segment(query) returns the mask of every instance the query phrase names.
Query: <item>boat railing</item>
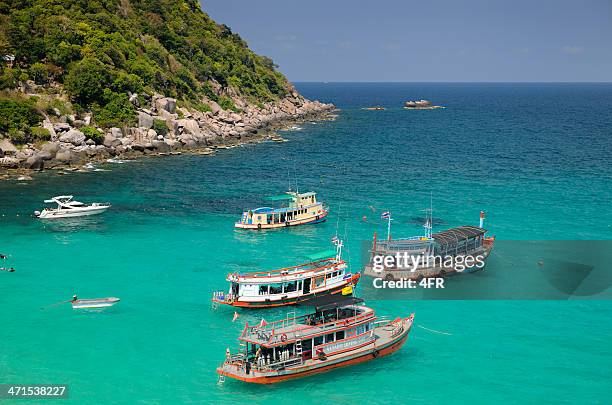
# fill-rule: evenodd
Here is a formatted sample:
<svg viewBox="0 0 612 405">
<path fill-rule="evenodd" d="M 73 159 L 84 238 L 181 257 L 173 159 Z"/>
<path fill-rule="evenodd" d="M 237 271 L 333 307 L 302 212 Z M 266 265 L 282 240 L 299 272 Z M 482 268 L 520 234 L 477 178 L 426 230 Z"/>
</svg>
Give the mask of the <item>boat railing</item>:
<svg viewBox="0 0 612 405">
<path fill-rule="evenodd" d="M 300 365 L 303 363 L 302 357 L 298 355 L 294 355 L 285 359 L 276 361 L 275 362 L 267 363 L 264 358 L 261 358 L 255 362 L 254 367 L 261 371 L 281 370 L 285 368 Z"/>
<path fill-rule="evenodd" d="M 310 272 L 314 272 L 316 274 L 327 269 L 341 265 L 345 263 L 343 260 L 337 261 L 335 257 L 332 257 L 314 262 L 307 263 L 296 266 L 266 271 L 252 272 L 247 274 L 231 273 L 228 275 L 228 279 L 237 279 L 241 277 L 257 278 L 261 277 L 262 278 L 280 275 L 297 275 Z M 328 264 L 321 265 L 326 262 Z"/>
<path fill-rule="evenodd" d="M 381 327 L 391 331 L 391 337 L 395 337 L 401 334 L 404 330 L 404 323 L 402 318 L 397 318 L 391 321 L 388 319 L 380 319 L 374 323 L 373 327 Z"/>
<path fill-rule="evenodd" d="M 234 301 L 236 299 L 235 298 L 234 294 L 228 293 L 224 291 L 214 291 L 213 294 L 213 301 L 222 302 L 230 301 Z"/>
<path fill-rule="evenodd" d="M 271 344 L 284 343 L 283 338 L 287 339 L 282 335 L 288 332 L 295 332 L 288 328 L 299 324 L 311 327 L 312 329 L 317 328 L 317 332 L 322 331 L 322 332 L 340 327 L 345 328 L 358 324 L 367 319 L 373 318 L 374 314 L 370 312 L 367 312 L 350 317 L 324 322 L 309 322 L 312 318 L 313 314 L 304 315 L 297 317 L 284 319 L 267 324 L 263 326 L 258 325 L 254 326 L 250 326 L 246 325 L 240 338 L 252 340 L 255 336 L 258 341 L 262 341 Z M 306 336 L 312 333 L 310 329 L 300 330 L 300 336 Z M 283 333 L 278 331 L 283 329 Z"/>
</svg>

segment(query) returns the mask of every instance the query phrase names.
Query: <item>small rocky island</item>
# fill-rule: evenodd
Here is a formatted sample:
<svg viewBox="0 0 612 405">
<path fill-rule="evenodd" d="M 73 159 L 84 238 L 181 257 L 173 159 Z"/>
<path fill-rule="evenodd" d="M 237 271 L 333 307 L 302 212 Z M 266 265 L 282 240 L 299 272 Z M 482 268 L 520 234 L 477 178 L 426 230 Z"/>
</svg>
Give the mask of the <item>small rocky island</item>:
<svg viewBox="0 0 612 405">
<path fill-rule="evenodd" d="M 414 101 L 406 101 L 404 107 L 406 109 L 424 110 L 435 109 L 444 108 L 446 107 L 434 105 L 429 101 L 427 100 L 416 100 Z"/>
</svg>

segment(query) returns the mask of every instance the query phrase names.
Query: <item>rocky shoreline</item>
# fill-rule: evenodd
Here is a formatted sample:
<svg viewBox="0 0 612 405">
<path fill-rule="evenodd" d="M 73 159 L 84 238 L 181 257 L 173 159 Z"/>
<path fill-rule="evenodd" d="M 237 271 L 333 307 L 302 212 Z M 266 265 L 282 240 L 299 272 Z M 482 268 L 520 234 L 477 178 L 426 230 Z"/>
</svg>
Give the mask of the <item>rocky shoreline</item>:
<svg viewBox="0 0 612 405">
<path fill-rule="evenodd" d="M 206 101 L 212 111 L 203 112 L 192 109 L 178 107 L 175 99 L 156 94 L 145 99 L 134 94 L 129 98 L 137 109 L 138 126 L 102 130 L 103 137 L 97 142 L 89 138 L 79 129 L 90 124 L 91 115 L 85 114 L 82 118 L 59 116 L 54 118 L 54 122 L 47 116 L 42 125 L 51 133 L 51 141 L 41 144 L 29 144 L 17 147 L 7 139 L 0 139 L 0 180 L 14 178 L 29 179 L 32 172 L 50 169 L 78 170 L 91 163 L 102 162 L 112 158 L 121 159 L 133 159 L 143 156 L 166 155 L 188 153 L 211 155 L 217 149 L 224 149 L 242 144 L 270 140 L 279 142 L 284 141 L 274 132 L 304 121 L 333 118 L 334 105 L 306 99 L 294 91 L 279 101 L 254 106 L 234 96 L 237 112 L 222 109 L 215 101 Z M 160 121 L 165 125 L 159 126 Z"/>
</svg>

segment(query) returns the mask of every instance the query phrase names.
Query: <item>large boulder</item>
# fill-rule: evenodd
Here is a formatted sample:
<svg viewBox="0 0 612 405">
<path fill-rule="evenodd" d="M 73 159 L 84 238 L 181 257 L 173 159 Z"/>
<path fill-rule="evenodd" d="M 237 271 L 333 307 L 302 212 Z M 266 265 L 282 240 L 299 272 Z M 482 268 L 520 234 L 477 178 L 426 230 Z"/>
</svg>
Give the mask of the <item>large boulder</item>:
<svg viewBox="0 0 612 405">
<path fill-rule="evenodd" d="M 170 147 L 166 142 L 157 140 L 154 140 L 151 142 L 154 149 L 155 149 L 159 152 L 170 152 L 171 148 Z"/>
<path fill-rule="evenodd" d="M 111 134 L 106 134 L 104 138 L 103 145 L 108 148 L 113 147 L 117 147 L 115 146 L 121 145 L 121 141 Z"/>
<path fill-rule="evenodd" d="M 70 130 L 71 128 L 69 124 L 60 122 L 58 123 L 53 124 L 53 127 L 56 132 L 65 132 Z"/>
<path fill-rule="evenodd" d="M 0 139 L 0 149 L 7 155 L 13 155 L 17 153 L 17 150 L 15 146 L 11 143 L 9 139 Z"/>
<path fill-rule="evenodd" d="M 116 138 L 122 138 L 123 136 L 123 134 L 120 128 L 114 127 L 113 127 L 109 130 L 111 131 L 111 135 L 115 137 Z"/>
<path fill-rule="evenodd" d="M 138 126 L 141 127 L 148 129 L 152 128 L 153 124 L 153 117 L 150 115 L 146 113 L 142 112 L 138 112 Z"/>
<path fill-rule="evenodd" d="M 59 137 L 60 142 L 72 144 L 76 146 L 81 145 L 85 142 L 86 138 L 84 134 L 80 131 L 75 129 L 72 129 L 67 132 L 63 134 Z"/>
<path fill-rule="evenodd" d="M 37 155 L 36 155 L 29 157 L 26 161 L 26 166 L 28 169 L 37 170 L 43 170 L 44 166 L 44 162 L 41 156 Z"/>
<path fill-rule="evenodd" d="M 155 100 L 155 105 L 159 113 L 160 110 L 166 111 L 171 113 L 175 113 L 176 107 L 176 99 L 171 98 L 167 97 L 163 97 Z"/>
<path fill-rule="evenodd" d="M 45 144 L 44 144 L 42 148 L 42 152 L 48 153 L 51 157 L 52 159 L 56 155 L 60 148 L 60 146 L 58 142 L 50 142 Z"/>
<path fill-rule="evenodd" d="M 57 152 L 57 153 L 54 159 L 61 163 L 66 164 L 70 164 L 74 159 L 73 153 L 70 150 L 66 149 L 62 149 Z"/>
</svg>

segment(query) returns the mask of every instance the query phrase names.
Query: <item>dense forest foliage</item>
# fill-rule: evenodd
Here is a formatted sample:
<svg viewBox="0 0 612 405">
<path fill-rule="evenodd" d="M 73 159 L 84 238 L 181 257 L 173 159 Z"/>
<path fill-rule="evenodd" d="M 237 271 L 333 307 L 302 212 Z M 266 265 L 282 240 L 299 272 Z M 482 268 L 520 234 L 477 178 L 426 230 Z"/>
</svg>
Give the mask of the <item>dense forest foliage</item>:
<svg viewBox="0 0 612 405">
<path fill-rule="evenodd" d="M 233 88 L 237 93 L 254 102 L 272 101 L 288 93 L 289 84 L 269 58 L 254 54 L 243 40 L 226 26 L 217 24 L 201 10 L 197 0 L 0 0 L 0 56 L 12 55 L 15 59 L 10 65 L 6 60 L 1 63 L 0 90 L 12 89 L 29 79 L 40 85 L 62 84 L 75 107 L 94 111 L 100 125 L 116 123 L 133 114 L 127 93 L 157 92 L 198 105 L 203 95 L 231 109 L 232 102 L 214 93 L 211 80 L 226 88 Z"/>
</svg>

